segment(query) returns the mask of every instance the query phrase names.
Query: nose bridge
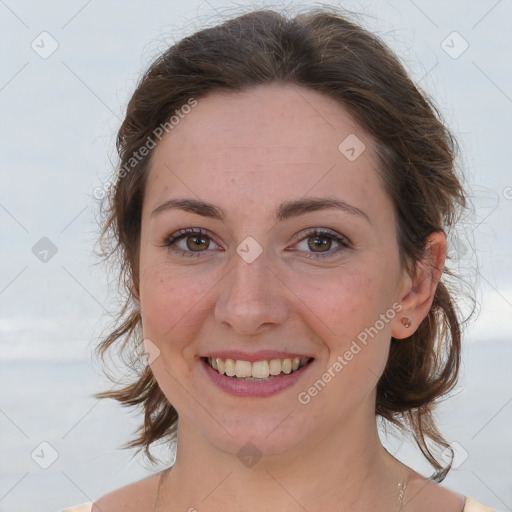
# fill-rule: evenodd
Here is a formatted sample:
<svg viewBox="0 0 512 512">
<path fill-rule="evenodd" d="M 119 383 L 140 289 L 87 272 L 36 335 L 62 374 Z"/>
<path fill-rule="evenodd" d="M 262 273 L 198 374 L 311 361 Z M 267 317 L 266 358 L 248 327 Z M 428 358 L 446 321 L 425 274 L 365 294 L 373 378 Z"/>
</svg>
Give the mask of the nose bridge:
<svg viewBox="0 0 512 512">
<path fill-rule="evenodd" d="M 221 290 L 216 305 L 215 312 L 216 320 L 240 333 L 250 333 L 257 332 L 262 325 L 277 324 L 283 321 L 287 312 L 284 295 L 279 290 L 283 285 L 275 276 L 270 267 L 267 256 L 264 251 L 256 257 L 252 262 L 250 258 L 244 259 L 244 253 L 237 253 L 245 248 L 242 242 L 233 258 L 232 268 L 221 284 Z"/>
<path fill-rule="evenodd" d="M 234 258 L 234 267 L 231 286 L 233 292 L 239 295 L 238 299 L 256 301 L 266 298 L 265 297 L 269 287 L 269 276 L 273 275 L 269 268 L 267 255 L 262 253 L 253 261 L 244 259 L 244 257 L 237 254 Z M 238 250 L 243 251 L 242 243 Z"/>
</svg>

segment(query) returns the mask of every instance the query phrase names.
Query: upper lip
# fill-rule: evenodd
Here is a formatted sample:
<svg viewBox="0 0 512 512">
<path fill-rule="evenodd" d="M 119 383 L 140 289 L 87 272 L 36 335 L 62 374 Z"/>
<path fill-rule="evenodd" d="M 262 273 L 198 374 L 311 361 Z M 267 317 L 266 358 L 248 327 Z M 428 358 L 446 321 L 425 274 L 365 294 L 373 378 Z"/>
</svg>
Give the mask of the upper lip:
<svg viewBox="0 0 512 512">
<path fill-rule="evenodd" d="M 313 356 L 293 352 L 289 352 L 270 350 L 263 350 L 255 352 L 247 352 L 232 350 L 221 350 L 206 354 L 202 357 L 207 357 L 226 359 L 240 360 L 252 362 L 276 359 L 310 358 Z"/>
</svg>

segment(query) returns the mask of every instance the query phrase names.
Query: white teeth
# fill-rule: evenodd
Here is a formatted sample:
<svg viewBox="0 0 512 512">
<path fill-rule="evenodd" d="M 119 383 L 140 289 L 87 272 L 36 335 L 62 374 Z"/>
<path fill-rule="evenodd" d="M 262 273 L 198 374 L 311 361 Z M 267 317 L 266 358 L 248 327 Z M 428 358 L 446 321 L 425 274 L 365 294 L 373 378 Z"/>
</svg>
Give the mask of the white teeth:
<svg viewBox="0 0 512 512">
<path fill-rule="evenodd" d="M 226 359 L 225 362 L 225 374 L 230 377 L 235 376 L 236 372 L 235 364 L 234 360 L 230 359 Z"/>
<path fill-rule="evenodd" d="M 269 376 L 269 365 L 268 361 L 260 361 L 252 363 L 252 369 L 251 376 L 255 378 L 268 378 Z"/>
<path fill-rule="evenodd" d="M 251 362 L 248 361 L 236 360 L 235 367 L 235 371 L 236 377 L 242 378 L 243 377 L 251 377 L 252 373 L 252 366 Z"/>
<path fill-rule="evenodd" d="M 296 357 L 293 358 L 265 360 L 253 362 L 243 360 L 239 360 L 216 358 L 208 358 L 208 362 L 210 366 L 222 375 L 226 375 L 230 377 L 245 378 L 251 378 L 266 379 L 270 376 L 276 376 L 282 373 L 289 374 L 302 366 L 308 362 L 309 358 L 302 358 Z"/>
<path fill-rule="evenodd" d="M 281 360 L 279 359 L 272 359 L 270 362 L 269 367 L 269 371 L 270 375 L 279 375 L 281 372 Z"/>
<path fill-rule="evenodd" d="M 285 359 L 284 359 L 281 364 L 282 372 L 283 372 L 286 374 L 287 374 L 291 373 L 292 369 L 292 360 L 289 358 Z"/>
</svg>

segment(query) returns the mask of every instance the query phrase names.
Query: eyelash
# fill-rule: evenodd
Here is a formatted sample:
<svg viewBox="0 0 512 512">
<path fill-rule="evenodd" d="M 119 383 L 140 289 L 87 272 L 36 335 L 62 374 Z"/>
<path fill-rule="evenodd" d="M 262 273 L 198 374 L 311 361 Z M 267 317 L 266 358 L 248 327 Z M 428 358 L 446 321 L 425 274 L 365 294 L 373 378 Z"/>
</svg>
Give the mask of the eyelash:
<svg viewBox="0 0 512 512">
<path fill-rule="evenodd" d="M 302 237 L 297 243 L 312 237 L 325 238 L 335 241 L 340 246 L 331 251 L 320 253 L 311 252 L 306 257 L 314 259 L 328 257 L 332 257 L 340 251 L 344 249 L 350 248 L 350 244 L 347 238 L 332 231 L 327 229 L 317 228 L 311 228 L 304 233 Z M 188 228 L 182 229 L 166 238 L 163 245 L 173 252 L 180 253 L 180 256 L 198 257 L 206 251 L 187 251 L 173 247 L 176 242 L 193 235 L 201 235 L 205 236 L 211 241 L 213 241 L 207 231 L 200 228 Z"/>
</svg>

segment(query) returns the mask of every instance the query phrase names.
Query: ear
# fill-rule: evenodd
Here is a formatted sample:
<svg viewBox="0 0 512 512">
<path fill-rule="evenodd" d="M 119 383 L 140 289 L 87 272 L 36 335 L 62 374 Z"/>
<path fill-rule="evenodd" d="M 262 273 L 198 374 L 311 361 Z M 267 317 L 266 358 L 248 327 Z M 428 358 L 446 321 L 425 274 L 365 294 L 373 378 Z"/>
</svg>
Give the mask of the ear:
<svg viewBox="0 0 512 512">
<path fill-rule="evenodd" d="M 391 331 L 392 336 L 397 339 L 403 339 L 412 335 L 430 310 L 438 284 L 441 278 L 446 256 L 446 235 L 441 232 L 434 232 L 428 238 L 423 259 L 416 264 L 413 275 L 406 274 L 399 298 L 402 308 L 393 320 Z"/>
</svg>

